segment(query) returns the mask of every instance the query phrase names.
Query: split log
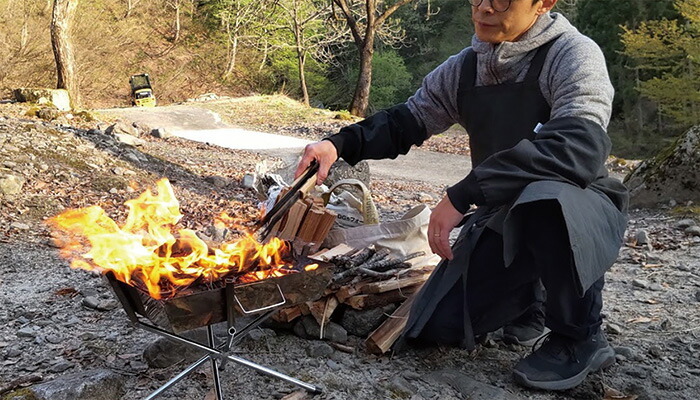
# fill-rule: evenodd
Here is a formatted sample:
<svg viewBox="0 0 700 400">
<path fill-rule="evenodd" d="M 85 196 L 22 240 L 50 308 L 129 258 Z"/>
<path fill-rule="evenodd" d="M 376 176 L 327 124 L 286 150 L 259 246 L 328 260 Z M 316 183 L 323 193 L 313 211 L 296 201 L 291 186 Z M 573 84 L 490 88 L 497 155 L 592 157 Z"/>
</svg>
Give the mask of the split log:
<svg viewBox="0 0 700 400">
<path fill-rule="evenodd" d="M 318 226 L 323 218 L 324 214 L 324 211 L 315 207 L 311 207 L 307 213 L 297 233 L 297 237 L 301 240 L 305 242 L 310 243 L 314 241 L 314 235 Z"/>
<path fill-rule="evenodd" d="M 342 286 L 335 292 L 335 296 L 339 302 L 344 303 L 347 299 L 351 297 L 362 293 L 362 289 L 363 285 L 369 282 L 359 282 L 354 284 Z"/>
<path fill-rule="evenodd" d="M 306 214 L 309 207 L 308 204 L 301 200 L 297 200 L 290 208 L 289 212 L 285 218 L 286 220 L 280 231 L 279 237 L 284 240 L 294 240 L 301 224 Z"/>
<path fill-rule="evenodd" d="M 410 277 L 398 279 L 394 279 L 385 281 L 368 283 L 362 287 L 362 294 L 373 294 L 382 293 L 423 283 L 429 278 L 430 274 L 426 272 L 426 274 Z"/>
<path fill-rule="evenodd" d="M 335 222 L 337 214 L 331 210 L 323 208 L 323 213 L 314 233 L 311 241 L 317 243 L 323 243 Z"/>
<path fill-rule="evenodd" d="M 301 308 L 298 306 L 294 306 L 292 307 L 288 307 L 278 311 L 273 317 L 276 321 L 286 323 L 290 322 L 302 315 Z"/>
<path fill-rule="evenodd" d="M 363 310 L 377 308 L 385 306 L 389 304 L 400 302 L 405 300 L 418 289 L 419 285 L 417 285 L 378 294 L 361 294 L 350 297 L 345 300 L 344 303 L 357 310 Z"/>
<path fill-rule="evenodd" d="M 382 354 L 388 351 L 402 333 L 406 325 L 411 308 L 417 294 L 417 292 L 412 295 L 381 325 L 374 331 L 369 336 L 365 341 L 367 351 L 373 354 Z"/>
<path fill-rule="evenodd" d="M 339 303 L 335 296 L 329 296 L 316 301 L 307 303 L 308 308 L 310 313 L 319 324 L 320 326 L 324 326 L 329 321 L 332 314 L 335 310 Z"/>
</svg>

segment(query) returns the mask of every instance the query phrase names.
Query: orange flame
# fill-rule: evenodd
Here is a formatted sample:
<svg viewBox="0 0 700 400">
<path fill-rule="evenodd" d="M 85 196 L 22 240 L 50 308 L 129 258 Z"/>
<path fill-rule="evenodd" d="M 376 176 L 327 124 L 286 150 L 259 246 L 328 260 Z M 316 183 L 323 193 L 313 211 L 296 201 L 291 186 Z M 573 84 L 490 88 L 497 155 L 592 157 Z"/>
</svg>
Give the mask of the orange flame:
<svg viewBox="0 0 700 400">
<path fill-rule="evenodd" d="M 61 255 L 71 260 L 72 268 L 114 273 L 116 278 L 128 284 L 135 285 L 134 279 L 142 282 L 147 288 L 151 297 L 161 299 L 161 288 L 174 289 L 189 285 L 201 278 L 211 282 L 231 273 L 239 275 L 238 282 L 250 282 L 284 275 L 295 271 L 282 258 L 290 252 L 285 242 L 273 237 L 268 244 L 260 244 L 249 232 L 238 240 L 224 243 L 218 248 L 211 248 L 191 230 L 181 228 L 173 235 L 173 229 L 182 217 L 177 200 L 168 180 L 164 178 L 157 182 L 157 196 L 148 190 L 135 199 L 124 202 L 129 210 L 126 221 L 121 227 L 98 206 L 69 210 L 48 220 L 50 227 L 72 239 L 62 246 Z M 234 220 L 224 213 L 215 224 L 230 224 Z"/>
</svg>

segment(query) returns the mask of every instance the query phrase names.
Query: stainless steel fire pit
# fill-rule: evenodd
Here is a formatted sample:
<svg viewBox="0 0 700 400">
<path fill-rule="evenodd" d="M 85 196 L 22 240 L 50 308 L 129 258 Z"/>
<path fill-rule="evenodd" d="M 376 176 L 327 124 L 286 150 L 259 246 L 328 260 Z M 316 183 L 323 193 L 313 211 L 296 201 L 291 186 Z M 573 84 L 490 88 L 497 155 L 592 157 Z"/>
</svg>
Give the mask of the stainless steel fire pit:
<svg viewBox="0 0 700 400">
<path fill-rule="evenodd" d="M 320 388 L 230 354 L 235 344 L 279 309 L 318 299 L 323 293 L 330 281 L 333 273 L 331 264 L 314 261 L 319 266 L 315 270 L 294 272 L 283 276 L 249 283 L 236 284 L 235 280 L 220 281 L 204 287 L 195 287 L 173 297 L 157 300 L 150 297 L 146 292 L 120 281 L 110 272 L 105 277 L 133 324 L 143 329 L 206 352 L 206 355 L 166 383 L 145 399 L 153 399 L 184 378 L 207 361 L 211 361 L 217 399 L 223 399 L 219 371 L 228 361 L 241 365 L 301 387 L 312 393 L 321 393 Z M 208 345 L 204 345 L 182 337 L 178 333 L 205 326 L 208 332 Z M 228 340 L 219 346 L 215 342 L 212 325 L 225 320 L 228 324 Z M 234 328 L 235 317 L 244 315 L 258 315 L 255 319 L 239 331 Z M 144 318 L 152 323 L 144 322 Z"/>
</svg>

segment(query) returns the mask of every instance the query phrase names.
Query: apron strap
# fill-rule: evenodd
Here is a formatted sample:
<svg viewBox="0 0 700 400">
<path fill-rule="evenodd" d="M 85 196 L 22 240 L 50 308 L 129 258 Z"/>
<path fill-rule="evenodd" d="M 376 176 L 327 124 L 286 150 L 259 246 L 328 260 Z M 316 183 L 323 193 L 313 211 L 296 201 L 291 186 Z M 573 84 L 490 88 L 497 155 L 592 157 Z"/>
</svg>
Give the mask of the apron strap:
<svg viewBox="0 0 700 400">
<path fill-rule="evenodd" d="M 536 53 L 532 60 L 524 81 L 530 83 L 538 83 L 539 77 L 545 61 L 547 55 L 551 47 L 558 38 L 558 37 L 551 40 L 538 48 Z"/>
</svg>

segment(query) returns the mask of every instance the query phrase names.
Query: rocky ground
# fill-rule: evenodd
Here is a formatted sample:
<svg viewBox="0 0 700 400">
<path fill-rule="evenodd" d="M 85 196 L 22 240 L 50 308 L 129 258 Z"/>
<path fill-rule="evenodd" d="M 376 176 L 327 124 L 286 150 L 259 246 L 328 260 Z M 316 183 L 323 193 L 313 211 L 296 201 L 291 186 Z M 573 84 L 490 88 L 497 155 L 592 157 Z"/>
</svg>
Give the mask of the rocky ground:
<svg viewBox="0 0 700 400">
<path fill-rule="evenodd" d="M 185 214 L 183 225 L 196 230 L 205 229 L 222 210 L 248 221 L 257 214 L 255 192 L 240 185 L 241 178 L 262 160 L 256 155 L 171 138 L 159 139 L 144 135 L 140 146 L 125 145 L 103 131 L 100 122 L 74 118 L 51 123 L 24 117 L 22 105 L 4 103 L 0 108 L 0 303 L 0 399 L 138 399 L 146 396 L 184 368 L 193 355 L 176 346 L 157 341 L 155 335 L 133 327 L 100 276 L 84 271 L 71 270 L 52 245 L 45 219 L 65 209 L 98 204 L 117 220 L 124 219 L 123 201 L 132 198 L 164 175 L 172 182 Z M 609 369 L 592 375 L 581 387 L 558 394 L 527 390 L 514 385 L 509 368 L 531 349 L 508 346 L 492 339 L 472 353 L 452 348 L 410 348 L 380 358 L 363 353 L 361 337 L 337 335 L 341 347 L 331 342 L 303 339 L 286 330 L 257 329 L 234 350 L 236 355 L 322 387 L 325 391 L 317 399 L 625 399 L 700 399 L 700 229 L 694 207 L 676 205 L 654 210 L 632 210 L 627 243 L 609 274 L 604 295 L 605 331 L 618 352 L 618 363 Z M 292 385 L 254 373 L 250 369 L 229 364 L 222 373 L 223 387 L 229 398 L 254 399 L 304 398 L 304 394 Z M 373 180 L 371 187 L 383 218 L 391 218 L 421 201 L 433 207 L 442 196 L 442 188 L 423 183 Z M 165 399 L 213 399 L 210 368 L 202 368 L 161 396 Z M 324 130 L 313 124 L 292 129 L 297 136 Z"/>
</svg>

